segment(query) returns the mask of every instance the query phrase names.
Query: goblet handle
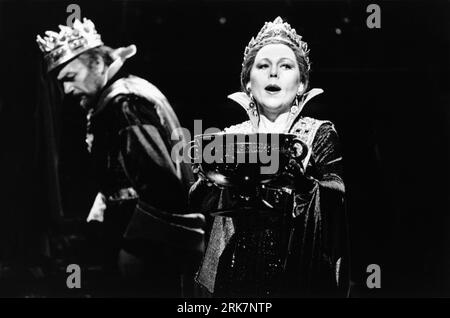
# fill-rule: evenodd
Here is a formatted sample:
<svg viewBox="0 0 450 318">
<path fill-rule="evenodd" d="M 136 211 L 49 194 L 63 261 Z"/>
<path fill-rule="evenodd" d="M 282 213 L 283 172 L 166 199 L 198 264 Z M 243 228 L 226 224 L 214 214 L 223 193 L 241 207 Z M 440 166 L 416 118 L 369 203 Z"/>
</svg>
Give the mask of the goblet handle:
<svg viewBox="0 0 450 318">
<path fill-rule="evenodd" d="M 301 161 L 306 158 L 306 157 L 308 153 L 308 147 L 303 141 L 298 138 L 295 138 L 291 146 L 291 153 L 292 157 L 296 159 L 297 161 Z"/>
</svg>

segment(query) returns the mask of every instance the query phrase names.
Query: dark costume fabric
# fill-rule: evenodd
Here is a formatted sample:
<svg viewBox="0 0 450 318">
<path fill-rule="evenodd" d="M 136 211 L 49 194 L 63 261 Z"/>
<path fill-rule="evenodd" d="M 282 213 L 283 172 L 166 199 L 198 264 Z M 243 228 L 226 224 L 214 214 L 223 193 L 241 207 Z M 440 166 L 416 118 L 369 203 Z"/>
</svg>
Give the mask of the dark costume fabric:
<svg viewBox="0 0 450 318">
<path fill-rule="evenodd" d="M 197 282 L 213 295 L 220 297 L 347 297 L 349 282 L 349 266 L 346 221 L 344 203 L 344 186 L 342 178 L 342 160 L 336 131 L 332 123 L 305 117 L 297 116 L 287 128 L 289 132 L 294 133 L 309 146 L 309 152 L 303 163 L 306 168 L 306 174 L 313 179 L 308 186 L 301 186 L 302 181 L 291 193 L 278 189 L 267 190 L 264 195 L 267 201 L 281 208 L 281 212 L 269 213 L 260 210 L 231 217 L 218 216 L 213 219 L 207 249 L 201 266 L 196 278 Z M 205 213 L 235 206 L 229 189 L 220 189 L 215 186 L 207 186 L 205 180 L 199 179 L 191 189 L 191 204 Z M 229 128 L 225 132 L 251 133 L 256 119 L 251 117 L 249 121 Z"/>
<path fill-rule="evenodd" d="M 155 296 L 178 296 L 178 292 L 174 291 L 180 283 L 180 275 L 192 273 L 203 250 L 203 219 L 188 213 L 188 191 L 193 179 L 190 166 L 171 158 L 171 148 L 178 143 L 186 143 L 185 138 L 181 132 L 178 120 L 167 100 L 157 88 L 141 78 L 127 74 L 121 71 L 112 78 L 102 92 L 95 108 L 88 118 L 88 137 L 91 141 L 91 151 L 98 176 L 100 192 L 107 198 L 107 205 L 115 206 L 114 213 L 121 213 L 120 205 L 124 206 L 124 213 L 130 213 L 130 204 L 124 201 L 134 201 L 132 215 L 124 218 L 130 220 L 125 231 L 121 264 L 122 270 L 127 276 L 141 276 L 138 272 L 146 272 L 147 283 L 153 286 Z M 165 295 L 164 285 L 168 291 Z"/>
</svg>

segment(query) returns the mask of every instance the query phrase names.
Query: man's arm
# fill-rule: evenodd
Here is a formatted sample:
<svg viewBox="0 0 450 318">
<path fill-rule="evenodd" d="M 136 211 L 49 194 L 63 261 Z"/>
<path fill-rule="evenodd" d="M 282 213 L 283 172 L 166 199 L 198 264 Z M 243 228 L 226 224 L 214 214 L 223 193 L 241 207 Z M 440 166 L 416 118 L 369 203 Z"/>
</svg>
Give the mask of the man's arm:
<svg viewBox="0 0 450 318">
<path fill-rule="evenodd" d="M 120 153 L 120 161 L 129 179 L 139 196 L 138 208 L 141 212 L 133 218 L 128 229 L 134 235 L 162 241 L 170 240 L 169 244 L 181 245 L 198 244 L 202 245 L 204 221 L 203 215 L 198 213 L 190 213 L 188 206 L 188 190 L 186 179 L 191 177 L 191 172 L 184 174 L 180 162 L 174 162 L 171 157 L 171 148 L 175 141 L 171 141 L 171 132 L 164 117 L 164 111 L 145 99 L 132 95 L 125 95 L 115 98 L 115 106 Z"/>
</svg>

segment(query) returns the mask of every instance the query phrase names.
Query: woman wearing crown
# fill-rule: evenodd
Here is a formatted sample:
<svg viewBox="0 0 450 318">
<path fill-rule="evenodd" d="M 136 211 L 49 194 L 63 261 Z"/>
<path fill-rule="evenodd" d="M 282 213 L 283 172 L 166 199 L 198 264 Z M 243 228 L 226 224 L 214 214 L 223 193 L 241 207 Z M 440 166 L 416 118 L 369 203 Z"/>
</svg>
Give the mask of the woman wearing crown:
<svg viewBox="0 0 450 318">
<path fill-rule="evenodd" d="M 241 92 L 228 96 L 243 106 L 250 120 L 225 129 L 225 133 L 293 133 L 308 146 L 308 155 L 300 162 L 290 175 L 296 190 L 290 194 L 283 193 L 281 200 L 290 203 L 285 214 L 289 219 L 288 223 L 268 217 L 234 217 L 216 216 L 213 221 L 207 248 L 196 281 L 214 296 L 223 297 L 257 296 L 269 297 L 286 296 L 332 296 L 343 297 L 348 295 L 349 273 L 347 234 L 344 205 L 344 184 L 342 178 L 342 160 L 337 133 L 332 123 L 301 116 L 302 107 L 315 95 L 322 93 L 321 88 L 307 91 L 310 67 L 308 44 L 290 26 L 279 17 L 272 22 L 266 23 L 257 36 L 251 40 L 245 51 L 241 74 Z M 225 206 L 227 198 L 222 189 L 209 186 L 204 178 L 200 178 L 191 189 L 191 203 L 204 211 Z"/>
</svg>

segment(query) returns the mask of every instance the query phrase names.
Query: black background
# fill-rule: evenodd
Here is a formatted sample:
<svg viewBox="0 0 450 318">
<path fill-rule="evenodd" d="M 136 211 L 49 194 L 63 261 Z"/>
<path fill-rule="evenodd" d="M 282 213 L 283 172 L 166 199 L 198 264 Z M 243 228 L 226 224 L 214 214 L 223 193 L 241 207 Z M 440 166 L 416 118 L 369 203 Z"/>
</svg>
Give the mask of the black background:
<svg viewBox="0 0 450 318">
<path fill-rule="evenodd" d="M 245 115 L 238 105 L 226 99 L 227 95 L 239 90 L 239 76 L 244 48 L 265 22 L 279 15 L 287 20 L 309 44 L 312 64 L 311 87 L 322 87 L 326 92 L 306 106 L 305 115 L 335 121 L 344 149 L 345 177 L 352 254 L 353 296 L 358 297 L 450 297 L 450 178 L 449 41 L 449 1 L 376 1 L 381 8 L 381 29 L 369 29 L 366 24 L 368 2 L 352 1 L 172 1 L 106 1 L 100 2 L 0 1 L 1 84 L 0 99 L 0 262 L 32 263 L 44 253 L 43 237 L 51 240 L 69 220 L 85 220 L 95 195 L 88 155 L 84 142 L 85 120 L 80 107 L 67 101 L 54 112 L 55 135 L 49 136 L 45 112 L 38 107 L 40 54 L 35 42 L 35 36 L 66 22 L 68 4 L 75 3 L 81 6 L 81 16 L 92 19 L 106 44 L 113 47 L 137 44 L 138 54 L 128 62 L 132 72 L 149 80 L 165 94 L 177 113 L 183 126 L 193 130 L 193 119 L 203 119 L 203 127 L 224 127 L 243 120 Z M 49 162 L 58 162 L 62 217 L 55 217 L 53 210 L 58 209 L 57 195 L 47 172 Z M 381 289 L 371 290 L 365 286 L 368 264 L 379 264 L 382 272 Z M 51 148 L 49 138 L 53 140 L 57 147 Z M 69 255 L 76 260 L 79 255 Z"/>
</svg>

